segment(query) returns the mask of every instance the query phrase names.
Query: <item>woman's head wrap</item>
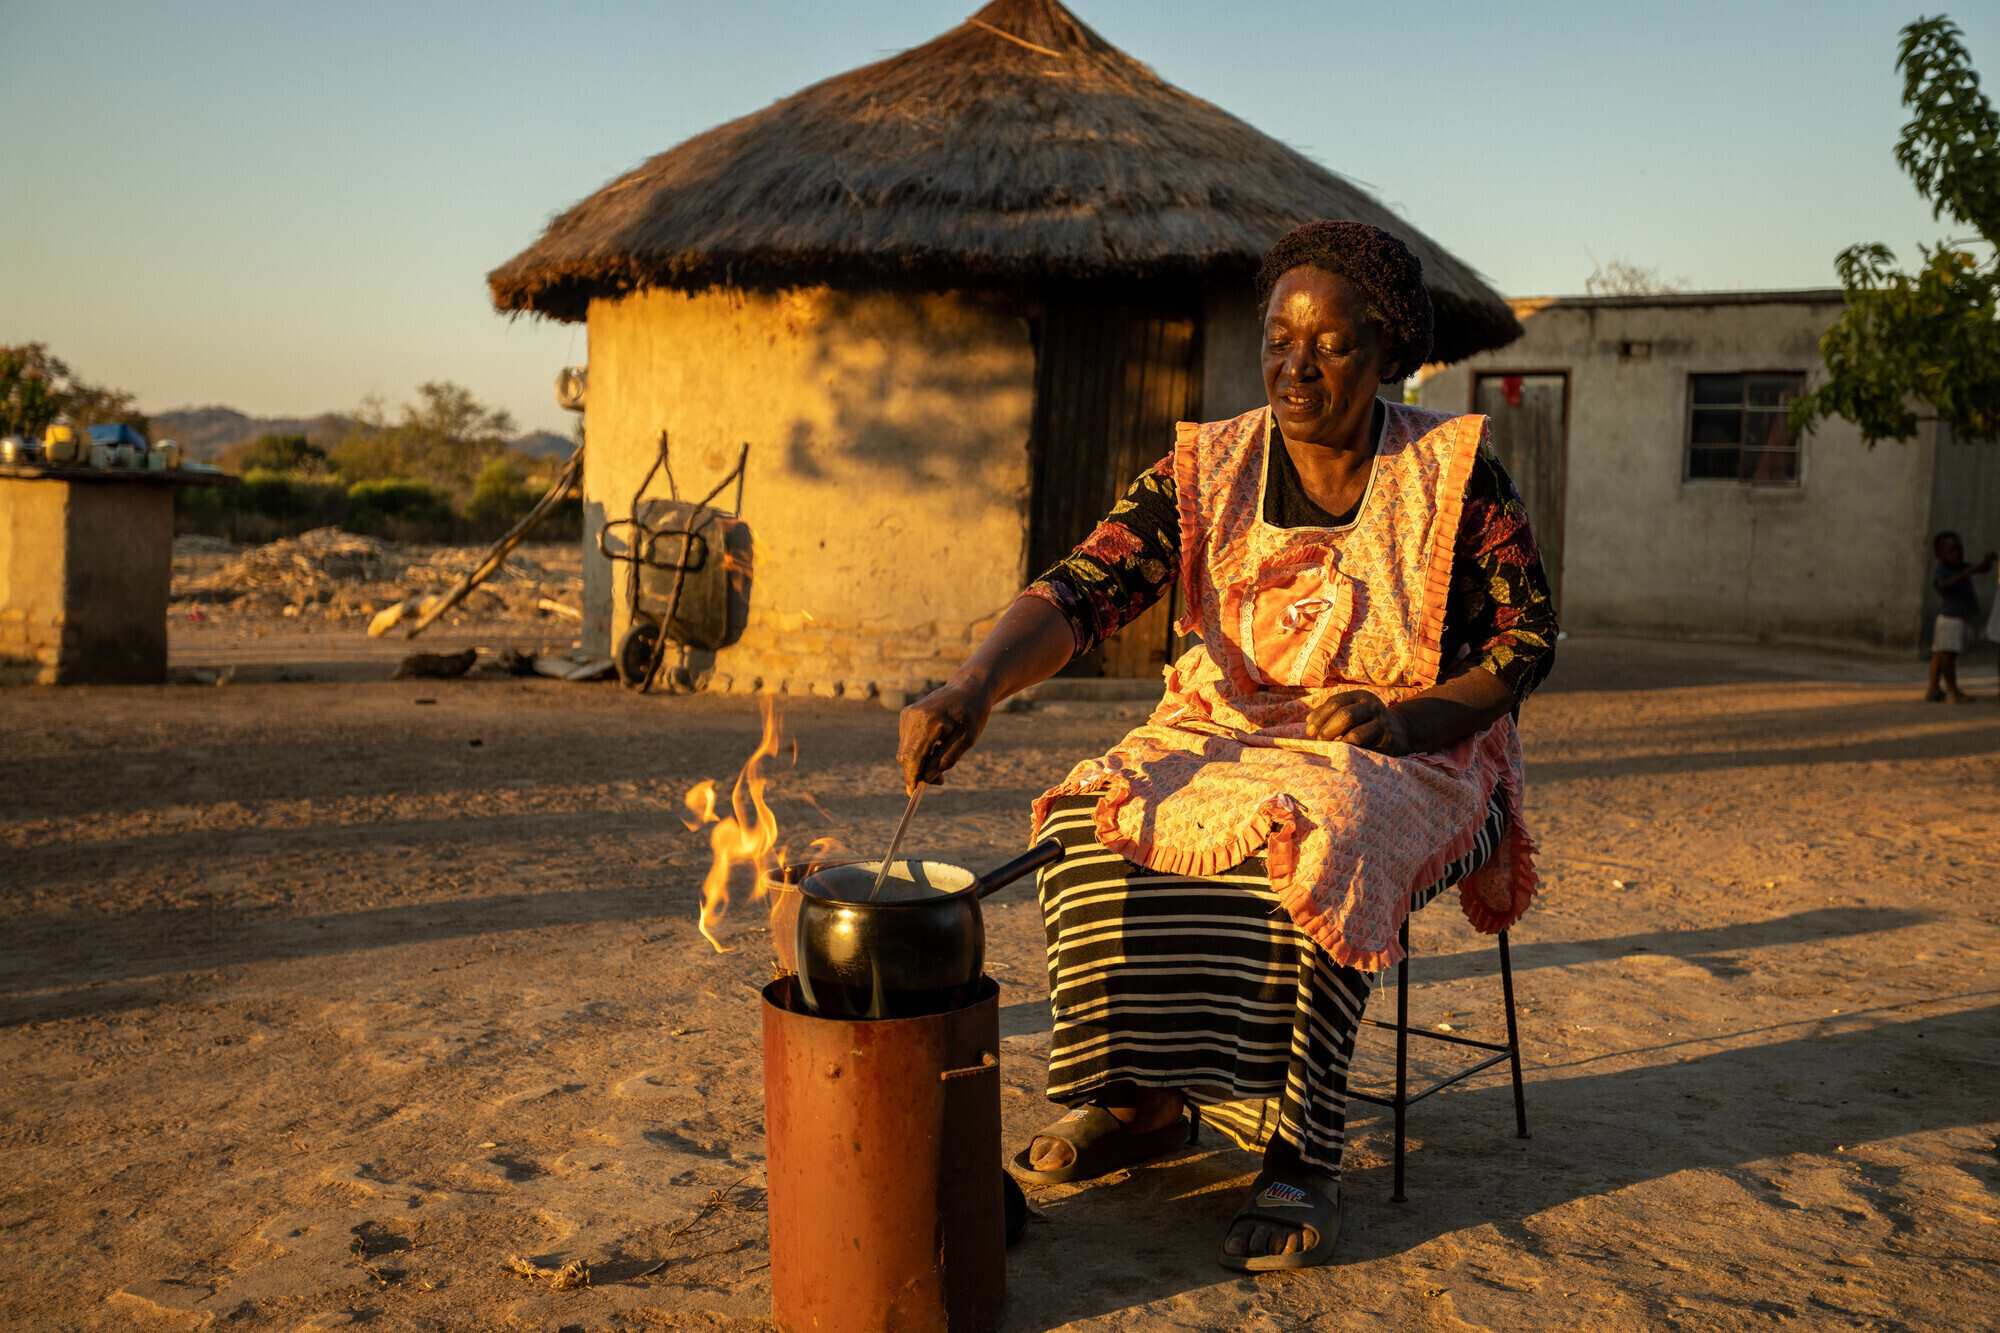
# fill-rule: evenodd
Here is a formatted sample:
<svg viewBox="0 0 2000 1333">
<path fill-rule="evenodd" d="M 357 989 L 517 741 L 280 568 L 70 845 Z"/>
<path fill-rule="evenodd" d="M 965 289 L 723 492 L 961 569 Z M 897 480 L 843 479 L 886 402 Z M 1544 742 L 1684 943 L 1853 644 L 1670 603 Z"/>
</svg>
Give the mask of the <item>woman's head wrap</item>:
<svg viewBox="0 0 2000 1333">
<path fill-rule="evenodd" d="M 1423 279 L 1421 262 L 1399 238 L 1371 225 L 1350 221 L 1321 220 L 1301 225 L 1279 240 L 1266 255 L 1257 273 L 1256 284 L 1260 310 L 1266 309 L 1278 280 L 1291 269 L 1308 265 L 1349 279 L 1367 297 L 1368 316 L 1380 325 L 1383 342 L 1382 382 L 1399 382 L 1415 372 L 1431 355 L 1435 318 L 1431 300 Z"/>
</svg>

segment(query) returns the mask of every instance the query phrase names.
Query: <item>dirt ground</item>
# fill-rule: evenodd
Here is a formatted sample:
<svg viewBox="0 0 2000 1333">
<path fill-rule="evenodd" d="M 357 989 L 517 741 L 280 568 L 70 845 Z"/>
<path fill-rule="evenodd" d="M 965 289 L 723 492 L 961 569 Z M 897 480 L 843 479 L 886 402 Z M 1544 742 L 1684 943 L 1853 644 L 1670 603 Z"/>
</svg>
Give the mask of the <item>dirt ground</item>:
<svg viewBox="0 0 2000 1333">
<path fill-rule="evenodd" d="M 483 677 L 444 682 L 382 680 L 402 643 L 362 639 L 354 621 L 244 614 L 176 620 L 175 667 L 238 671 L 227 685 L 8 691 L 0 699 L 5 776 L 0 1111 L 0 1324 L 11 1329 L 753 1329 L 768 1315 L 758 997 L 770 958 L 755 912 L 730 917 L 720 955 L 695 933 L 695 894 L 709 851 L 676 817 L 691 782 L 732 776 L 759 730 L 752 699 L 636 697 L 613 686 Z M 1506 1079 L 1481 1076 L 1412 1110 L 1408 1202 L 1392 1203 L 1385 1114 L 1356 1104 L 1339 1254 L 1322 1270 L 1249 1279 L 1218 1268 L 1213 1253 L 1255 1164 L 1215 1141 L 1089 1186 L 1034 1191 L 1044 1217 L 1009 1254 L 1009 1329 L 1975 1329 L 2000 1323 L 2000 971 L 1999 708 L 1921 704 L 1919 666 L 1688 645 L 1573 639 L 1525 714 L 1532 822 L 1545 847 L 1545 893 L 1513 934 L 1533 1138 L 1515 1139 Z M 1129 723 L 1076 704 L 996 717 L 982 747 L 918 815 L 915 849 L 980 866 L 1020 846 L 1028 797 Z M 786 836 L 882 841 L 902 803 L 889 763 L 894 716 L 869 704 L 785 700 L 798 760 L 773 785 Z M 1039 1091 L 1047 1028 L 1040 918 L 1023 885 L 989 910 L 992 971 L 1002 984 L 1007 1151 L 1052 1116 Z M 1501 1032 L 1495 950 L 1444 899 L 1417 919 L 1413 1015 L 1478 1037 Z M 568 641 L 567 625 L 450 625 L 426 648 Z M 507 1273 L 507 1257 L 590 1263 L 593 1286 L 566 1292 Z M 1359 1072 L 1379 1085 L 1390 1045 L 1367 1030 Z M 1967 682 L 1991 700 L 1991 661 Z"/>
</svg>

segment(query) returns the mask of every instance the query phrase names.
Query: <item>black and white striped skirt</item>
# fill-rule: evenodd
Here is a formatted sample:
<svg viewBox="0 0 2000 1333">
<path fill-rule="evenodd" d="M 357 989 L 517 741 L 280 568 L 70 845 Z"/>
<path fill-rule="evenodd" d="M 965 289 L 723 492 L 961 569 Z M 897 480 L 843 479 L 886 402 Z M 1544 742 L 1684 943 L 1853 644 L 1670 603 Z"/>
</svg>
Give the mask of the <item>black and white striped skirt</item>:
<svg viewBox="0 0 2000 1333">
<path fill-rule="evenodd" d="M 1348 1067 L 1373 976 L 1328 961 L 1279 903 L 1261 856 L 1249 857 L 1222 875 L 1204 878 L 1159 873 L 1136 865 L 1103 847 L 1094 833 L 1095 794 L 1059 798 L 1041 832 L 1062 842 L 1067 855 L 1042 877 L 1040 892 L 1047 933 L 1053 1031 L 1048 1097 L 1069 1106 L 1086 1104 L 1113 1082 L 1179 1089 L 1204 1109 L 1204 1118 L 1250 1151 L 1261 1151 L 1274 1134 L 1299 1148 L 1306 1164 L 1337 1174 L 1344 1141 Z M 1413 911 L 1464 878 L 1489 858 L 1507 824 L 1497 792 L 1473 848 L 1434 884 L 1412 895 Z"/>
</svg>

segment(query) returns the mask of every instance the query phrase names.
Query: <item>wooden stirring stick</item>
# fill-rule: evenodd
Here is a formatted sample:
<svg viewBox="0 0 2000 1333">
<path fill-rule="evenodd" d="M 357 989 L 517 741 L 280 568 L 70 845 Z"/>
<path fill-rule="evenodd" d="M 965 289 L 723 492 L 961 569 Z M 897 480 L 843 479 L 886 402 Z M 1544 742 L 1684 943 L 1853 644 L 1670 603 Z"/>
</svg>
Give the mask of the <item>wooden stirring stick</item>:
<svg viewBox="0 0 2000 1333">
<path fill-rule="evenodd" d="M 868 899 L 872 903 L 881 889 L 893 860 L 903 840 L 912 817 L 927 785 L 919 781 L 914 787 L 905 810 L 896 828 L 888 851 L 882 861 Z"/>
</svg>

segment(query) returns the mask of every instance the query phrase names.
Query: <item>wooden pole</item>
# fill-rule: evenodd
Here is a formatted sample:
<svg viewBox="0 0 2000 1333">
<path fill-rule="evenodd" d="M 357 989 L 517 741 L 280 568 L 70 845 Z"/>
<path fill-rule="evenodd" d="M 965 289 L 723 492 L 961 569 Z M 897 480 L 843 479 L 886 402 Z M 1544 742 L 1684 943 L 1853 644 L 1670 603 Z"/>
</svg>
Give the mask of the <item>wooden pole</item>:
<svg viewBox="0 0 2000 1333">
<path fill-rule="evenodd" d="M 527 515 L 491 547 L 478 565 L 439 597 L 428 601 L 416 621 L 406 632 L 406 638 L 413 638 L 466 596 L 478 585 L 497 571 L 507 556 L 569 493 L 580 477 L 585 447 L 579 445 L 554 483 Z"/>
</svg>

